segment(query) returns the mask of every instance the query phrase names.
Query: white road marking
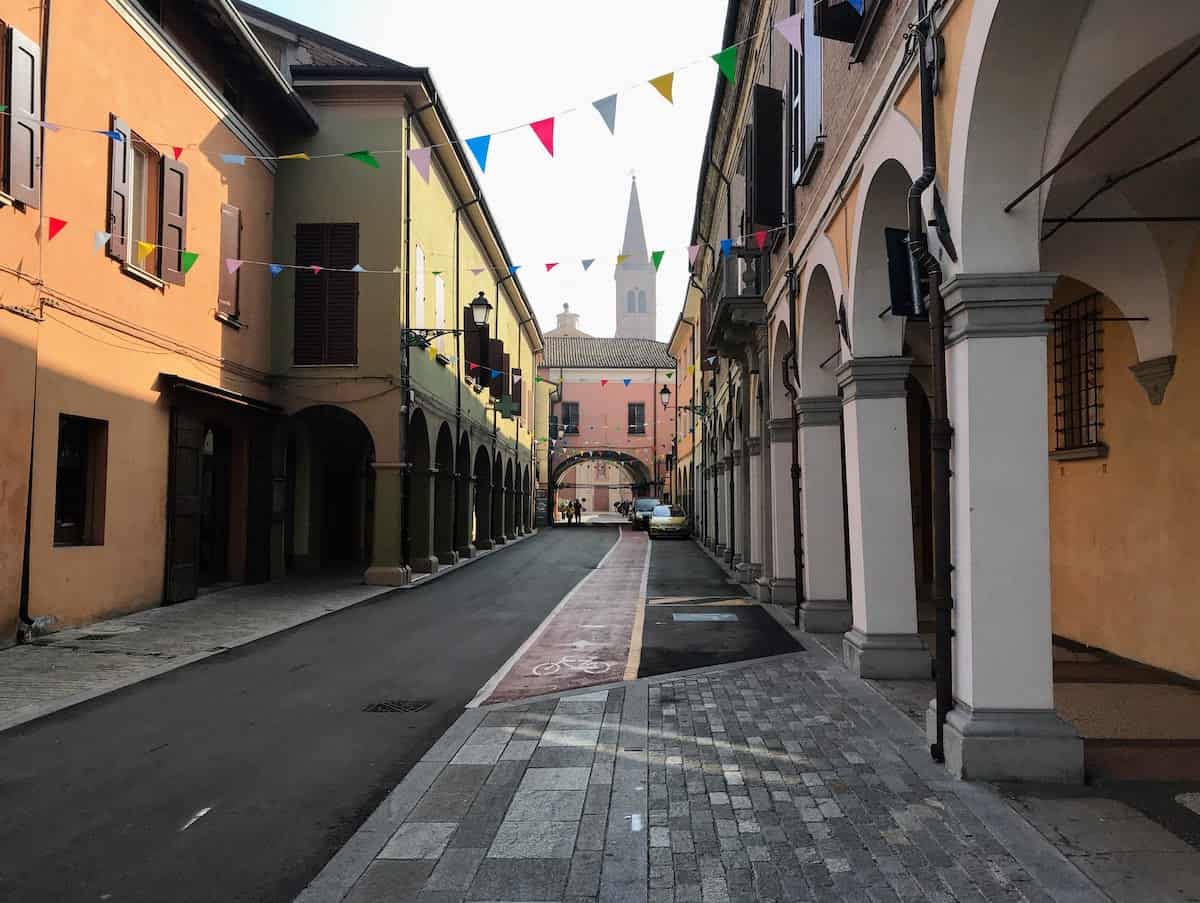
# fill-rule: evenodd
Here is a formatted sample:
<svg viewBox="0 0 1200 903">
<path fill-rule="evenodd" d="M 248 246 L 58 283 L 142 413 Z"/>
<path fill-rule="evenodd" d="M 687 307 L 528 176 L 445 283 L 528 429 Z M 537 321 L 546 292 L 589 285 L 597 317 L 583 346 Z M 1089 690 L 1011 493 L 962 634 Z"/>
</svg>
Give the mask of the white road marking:
<svg viewBox="0 0 1200 903">
<path fill-rule="evenodd" d="M 641 815 L 636 813 L 625 817 L 631 822 L 631 831 L 636 832 L 641 832 L 643 825 Z"/>
<path fill-rule="evenodd" d="M 498 685 L 542 634 L 551 622 L 567 604 L 576 592 L 594 571 L 589 571 L 560 601 L 535 630 L 504 664 L 483 686 L 467 706 L 467 708 L 476 708 L 493 693 Z M 622 528 L 618 525 L 618 538 L 597 564 L 595 570 L 599 569 L 618 547 L 624 536 Z"/>
<path fill-rule="evenodd" d="M 196 812 L 180 829 L 180 832 L 186 831 L 188 828 L 211 811 L 211 807 L 206 807 Z"/>
</svg>

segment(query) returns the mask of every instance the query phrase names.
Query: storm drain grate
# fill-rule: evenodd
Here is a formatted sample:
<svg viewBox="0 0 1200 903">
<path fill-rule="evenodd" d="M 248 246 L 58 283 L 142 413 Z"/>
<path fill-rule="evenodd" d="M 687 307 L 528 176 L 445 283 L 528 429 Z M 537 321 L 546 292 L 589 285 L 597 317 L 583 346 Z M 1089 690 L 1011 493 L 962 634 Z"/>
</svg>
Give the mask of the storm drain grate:
<svg viewBox="0 0 1200 903">
<path fill-rule="evenodd" d="M 413 713 L 421 711 L 431 706 L 431 701 L 411 700 L 390 700 L 369 704 L 364 708 L 364 712 L 407 713 Z"/>
</svg>

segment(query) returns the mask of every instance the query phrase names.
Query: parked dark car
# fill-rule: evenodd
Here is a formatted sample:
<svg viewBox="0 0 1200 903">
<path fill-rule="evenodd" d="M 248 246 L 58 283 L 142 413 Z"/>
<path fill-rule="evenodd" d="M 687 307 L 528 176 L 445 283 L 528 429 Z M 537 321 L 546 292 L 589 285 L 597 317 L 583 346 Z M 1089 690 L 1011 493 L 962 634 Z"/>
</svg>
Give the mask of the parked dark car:
<svg viewBox="0 0 1200 903">
<path fill-rule="evenodd" d="M 631 515 L 631 524 L 635 530 L 643 529 L 647 529 L 649 521 L 654 509 L 660 505 L 661 501 L 656 498 L 640 498 L 635 501 Z"/>
</svg>

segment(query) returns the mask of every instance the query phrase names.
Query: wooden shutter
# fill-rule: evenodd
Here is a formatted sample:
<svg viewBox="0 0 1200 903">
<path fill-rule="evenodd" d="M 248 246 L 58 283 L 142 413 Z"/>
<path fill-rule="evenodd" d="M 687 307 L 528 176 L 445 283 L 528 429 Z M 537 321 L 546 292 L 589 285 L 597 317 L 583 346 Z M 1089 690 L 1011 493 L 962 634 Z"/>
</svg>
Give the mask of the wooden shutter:
<svg viewBox="0 0 1200 903">
<path fill-rule="evenodd" d="M 166 562 L 164 602 L 169 603 L 195 598 L 198 588 L 201 500 L 201 448 L 204 436 L 204 425 L 195 417 L 174 407 L 171 412 Z"/>
<path fill-rule="evenodd" d="M 751 188 L 751 221 L 755 227 L 770 229 L 779 226 L 782 221 L 783 175 L 783 116 L 784 108 L 782 92 L 767 85 L 755 85 L 753 93 L 753 118 L 750 168 L 752 173 Z"/>
<path fill-rule="evenodd" d="M 131 175 L 129 171 L 131 130 L 126 122 L 115 114 L 110 114 L 110 128 L 124 137 L 122 141 L 109 141 L 110 173 L 107 231 L 111 233 L 108 245 L 108 255 L 124 262 L 129 258 L 127 245 L 129 200 Z"/>
<path fill-rule="evenodd" d="M 527 388 L 524 381 L 522 368 L 512 368 L 511 372 L 512 376 L 512 391 L 515 414 L 517 417 L 522 416 L 523 410 L 523 401 Z"/>
<path fill-rule="evenodd" d="M 324 275 L 313 273 L 306 269 L 298 269 L 295 275 L 294 328 L 294 363 L 298 365 L 323 364 L 325 342 L 324 303 Z M 295 261 L 300 267 L 324 263 L 322 256 L 324 252 L 324 226 L 320 224 L 297 224 Z"/>
<path fill-rule="evenodd" d="M 488 343 L 488 365 L 492 370 L 499 371 L 499 376 L 491 377 L 489 387 L 492 399 L 500 399 L 505 393 L 504 364 L 504 342 L 499 339 L 490 339 Z"/>
<path fill-rule="evenodd" d="M 503 384 L 501 391 L 502 396 L 512 397 L 514 393 L 511 381 L 510 355 L 505 352 L 502 356 L 503 363 L 501 368 L 502 374 L 501 379 Z"/>
<path fill-rule="evenodd" d="M 357 364 L 357 320 L 358 274 L 350 272 L 331 272 L 325 274 L 326 332 L 326 345 L 325 364 Z M 328 267 L 348 270 L 358 263 L 359 228 L 357 223 L 336 223 L 328 225 L 327 262 Z"/>
<path fill-rule="evenodd" d="M 181 285 L 185 283 L 182 261 L 182 251 L 186 250 L 188 169 L 185 164 L 163 155 L 162 160 L 161 223 L 161 277 L 165 282 Z M 226 269 L 222 260 L 221 267 Z"/>
<path fill-rule="evenodd" d="M 14 27 L 9 34 L 8 82 L 10 107 L 8 121 L 9 194 L 16 200 L 33 207 L 40 207 L 40 177 L 42 150 L 41 68 L 41 51 L 39 46 Z"/>
<path fill-rule="evenodd" d="M 478 382 L 480 378 L 480 368 L 471 369 L 470 364 L 484 364 L 483 344 L 482 339 L 486 332 L 473 325 L 473 316 L 469 306 L 463 308 L 462 321 L 464 327 L 462 352 L 465 358 L 463 372 Z"/>
<path fill-rule="evenodd" d="M 240 259 L 240 239 L 241 227 L 240 208 L 222 203 L 220 218 L 219 284 L 217 308 L 219 314 L 235 318 L 239 317 L 239 272 L 230 272 L 225 262 L 229 258 Z"/>
</svg>

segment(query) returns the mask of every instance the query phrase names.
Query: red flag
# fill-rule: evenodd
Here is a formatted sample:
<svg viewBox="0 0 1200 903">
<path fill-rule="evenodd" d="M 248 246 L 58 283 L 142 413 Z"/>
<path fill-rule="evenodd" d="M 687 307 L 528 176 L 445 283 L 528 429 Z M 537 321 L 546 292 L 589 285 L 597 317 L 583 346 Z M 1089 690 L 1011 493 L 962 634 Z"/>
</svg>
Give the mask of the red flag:
<svg viewBox="0 0 1200 903">
<path fill-rule="evenodd" d="M 768 234 L 766 230 L 758 230 L 754 235 L 758 249 L 762 250 L 765 246 Z"/>
<path fill-rule="evenodd" d="M 600 385 L 603 386 L 607 385 L 608 381 L 608 379 L 603 379 L 603 377 L 600 381 Z"/>
<path fill-rule="evenodd" d="M 48 240 L 53 240 L 62 230 L 67 225 L 67 221 L 52 216 L 48 218 Z"/>
<path fill-rule="evenodd" d="M 309 267 L 312 273 L 317 274 L 321 272 L 322 266 L 314 265 Z"/>
<path fill-rule="evenodd" d="M 179 160 L 183 150 L 183 148 L 178 146 L 172 147 L 174 158 L 175 160 Z"/>
<path fill-rule="evenodd" d="M 546 263 L 545 266 L 546 271 L 548 272 L 554 269 L 558 264 L 556 261 L 551 263 Z"/>
<path fill-rule="evenodd" d="M 554 156 L 554 116 L 530 124 L 531 128 L 539 138 L 550 155 Z"/>
<path fill-rule="evenodd" d="M 477 363 L 469 362 L 469 370 L 473 370 L 479 368 L 480 365 Z"/>
</svg>

